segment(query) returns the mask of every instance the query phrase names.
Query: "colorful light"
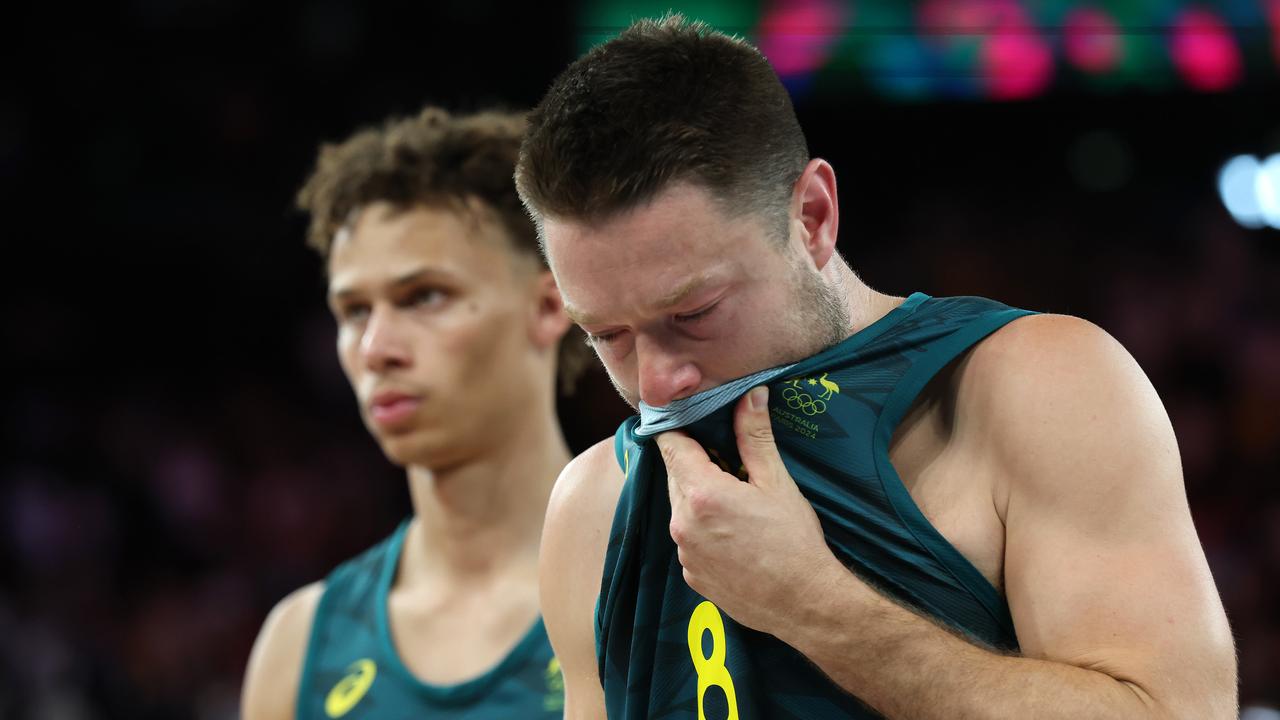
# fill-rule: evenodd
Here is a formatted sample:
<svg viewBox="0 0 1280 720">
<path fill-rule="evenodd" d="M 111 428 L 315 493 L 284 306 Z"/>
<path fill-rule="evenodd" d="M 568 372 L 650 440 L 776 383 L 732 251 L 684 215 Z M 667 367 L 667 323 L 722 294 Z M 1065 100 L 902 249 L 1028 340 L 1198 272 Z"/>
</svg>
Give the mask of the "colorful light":
<svg viewBox="0 0 1280 720">
<path fill-rule="evenodd" d="M 1215 14 L 1204 8 L 1189 8 L 1180 13 L 1172 27 L 1170 41 L 1170 51 L 1174 64 L 1188 85 L 1197 91 L 1216 92 L 1226 90 L 1238 83 L 1242 74 L 1242 60 L 1240 52 L 1229 29 Z"/>
<path fill-rule="evenodd" d="M 927 98 L 934 90 L 935 74 L 931 59 L 915 35 L 895 34 L 881 39 L 872 47 L 869 62 L 872 71 L 870 75 L 871 82 L 888 96 L 904 100 L 921 100 Z"/>
<path fill-rule="evenodd" d="M 1105 73 L 1116 68 L 1121 60 L 1123 50 L 1122 38 L 1114 21 L 1105 11 L 1092 7 L 1082 7 L 1070 11 L 1064 19 L 1062 32 L 1064 54 L 1069 62 L 1084 72 L 1095 74 Z"/>
<path fill-rule="evenodd" d="M 764 14 L 758 32 L 759 48 L 783 80 L 811 74 L 825 65 L 836 42 L 842 37 L 852 12 L 838 0 L 780 0 Z"/>
<path fill-rule="evenodd" d="M 1013 25 L 997 28 L 984 44 L 982 51 L 982 69 L 990 97 L 1000 100 L 1016 100 L 1029 98 L 1041 94 L 1049 85 L 1053 77 L 1054 67 L 1052 52 L 1044 38 L 1030 25 L 1022 26 Z"/>
<path fill-rule="evenodd" d="M 888 96 L 905 99 L 991 98 L 1010 101 L 1039 96 L 1052 89 L 1060 67 L 1072 74 L 1089 76 L 1079 88 L 1104 90 L 1141 89 L 1162 93 L 1180 87 L 1200 92 L 1220 92 L 1244 85 L 1275 85 L 1280 57 L 1280 0 L 1231 0 L 1219 4 L 1196 0 L 952 0 L 776 0 L 594 0 L 580 5 L 578 36 L 583 49 L 614 35 L 636 18 L 658 16 L 670 9 L 755 42 L 792 92 L 872 89 Z"/>
</svg>

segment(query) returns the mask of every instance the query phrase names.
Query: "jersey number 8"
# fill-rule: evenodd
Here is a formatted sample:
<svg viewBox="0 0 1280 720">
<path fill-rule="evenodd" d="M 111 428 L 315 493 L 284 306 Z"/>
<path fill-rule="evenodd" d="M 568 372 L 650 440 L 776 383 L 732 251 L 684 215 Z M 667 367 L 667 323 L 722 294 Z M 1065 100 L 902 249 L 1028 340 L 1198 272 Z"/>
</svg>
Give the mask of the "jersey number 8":
<svg viewBox="0 0 1280 720">
<path fill-rule="evenodd" d="M 688 628 L 688 644 L 693 664 L 698 677 L 697 694 L 698 720 L 706 720 L 704 701 L 707 690 L 712 687 L 719 687 L 725 695 L 728 708 L 727 720 L 738 720 L 738 712 L 735 691 L 732 678 L 725 664 L 727 651 L 724 624 L 719 611 L 712 602 L 703 600 L 695 609 L 691 616 Z M 703 655 L 702 638 L 705 631 L 710 631 L 711 647 L 710 657 Z"/>
</svg>

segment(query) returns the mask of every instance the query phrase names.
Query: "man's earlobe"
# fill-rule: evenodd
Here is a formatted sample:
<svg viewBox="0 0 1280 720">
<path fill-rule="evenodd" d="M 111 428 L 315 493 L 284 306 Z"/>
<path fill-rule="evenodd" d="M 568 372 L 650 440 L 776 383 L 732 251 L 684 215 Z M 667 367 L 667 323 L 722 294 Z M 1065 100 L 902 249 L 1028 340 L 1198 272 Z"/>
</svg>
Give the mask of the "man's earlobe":
<svg viewBox="0 0 1280 720">
<path fill-rule="evenodd" d="M 798 217 L 805 230 L 804 248 L 820 272 L 834 254 L 838 227 L 838 215 L 839 211 L 834 172 L 829 163 L 816 157 L 808 163 L 796 185 L 794 202 L 797 207 Z"/>
</svg>

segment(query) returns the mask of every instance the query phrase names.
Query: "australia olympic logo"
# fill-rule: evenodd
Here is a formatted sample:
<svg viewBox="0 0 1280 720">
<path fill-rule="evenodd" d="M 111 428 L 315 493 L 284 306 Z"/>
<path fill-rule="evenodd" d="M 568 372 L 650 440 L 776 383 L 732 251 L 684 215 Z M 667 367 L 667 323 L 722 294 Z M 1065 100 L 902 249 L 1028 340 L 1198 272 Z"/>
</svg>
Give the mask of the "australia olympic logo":
<svg viewBox="0 0 1280 720">
<path fill-rule="evenodd" d="M 798 378 L 790 380 L 785 383 L 781 394 L 788 407 L 810 416 L 822 414 L 827 411 L 827 402 L 836 394 L 840 393 L 840 386 L 833 381 L 827 379 L 829 373 L 825 373 L 819 378 Z"/>
</svg>

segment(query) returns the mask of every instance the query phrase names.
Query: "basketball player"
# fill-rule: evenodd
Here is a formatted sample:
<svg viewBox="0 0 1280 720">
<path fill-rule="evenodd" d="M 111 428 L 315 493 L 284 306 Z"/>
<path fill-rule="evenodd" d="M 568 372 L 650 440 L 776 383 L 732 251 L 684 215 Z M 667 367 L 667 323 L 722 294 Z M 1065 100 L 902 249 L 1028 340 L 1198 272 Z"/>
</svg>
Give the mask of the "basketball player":
<svg viewBox="0 0 1280 720">
<path fill-rule="evenodd" d="M 542 608 L 566 677 L 568 718 L 656 718 L 1081 718 L 1223 720 L 1235 717 L 1235 664 L 1231 634 L 1188 511 L 1173 432 L 1155 391 L 1127 353 L 1103 331 L 1077 318 L 1031 314 L 978 298 L 891 297 L 868 288 L 835 251 L 839 222 L 835 171 L 811 157 L 784 88 L 754 47 L 678 17 L 640 22 L 577 60 L 555 82 L 532 115 L 517 171 L 517 186 L 537 223 L 569 315 L 585 329 L 617 388 L 641 413 L 565 468 L 551 501 L 543 542 Z"/>
<path fill-rule="evenodd" d="M 512 178 L 524 117 L 493 112 L 459 117 L 429 107 L 418 116 L 360 132 L 337 146 L 322 146 L 314 173 L 299 193 L 299 205 L 311 214 L 309 242 L 327 261 L 329 303 L 338 326 L 337 351 L 366 425 L 391 461 L 406 468 L 414 514 L 385 541 L 281 601 L 266 621 L 250 659 L 242 701 L 245 720 L 306 720 L 326 718 L 525 718 L 562 717 L 562 680 L 538 612 L 536 556 L 546 503 L 555 479 L 570 458 L 553 409 L 558 369 L 567 380 L 583 366 L 584 343 L 561 344 L 569 325 L 551 275 L 540 262 L 535 233 L 517 198 Z"/>
</svg>

